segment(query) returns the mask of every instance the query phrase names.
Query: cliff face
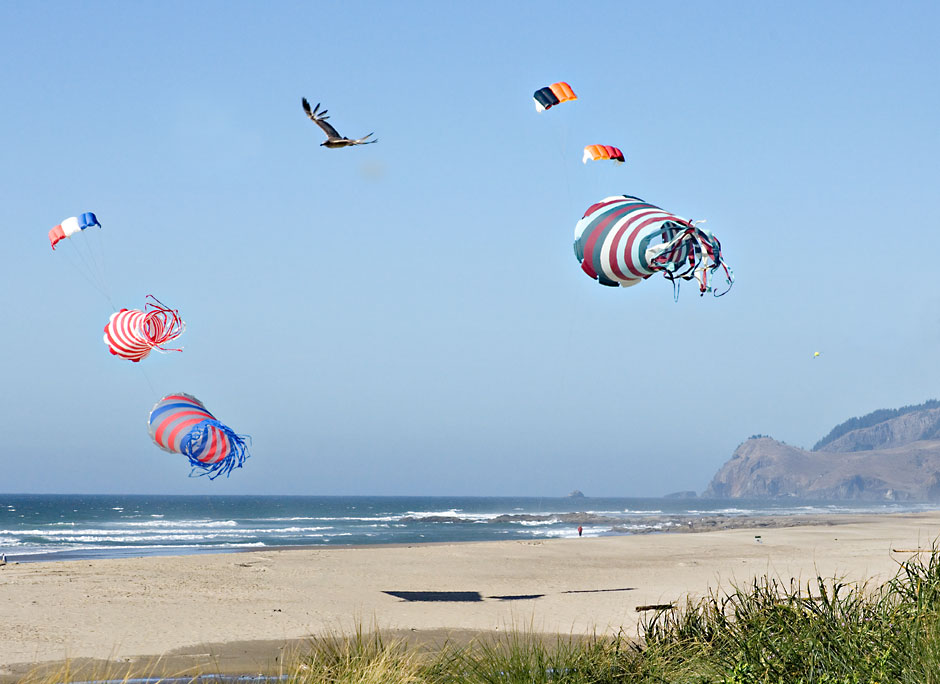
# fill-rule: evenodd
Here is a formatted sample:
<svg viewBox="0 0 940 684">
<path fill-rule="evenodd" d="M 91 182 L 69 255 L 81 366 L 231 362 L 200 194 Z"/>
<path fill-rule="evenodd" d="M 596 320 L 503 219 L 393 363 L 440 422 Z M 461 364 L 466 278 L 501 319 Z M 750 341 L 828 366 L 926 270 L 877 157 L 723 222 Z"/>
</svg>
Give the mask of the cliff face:
<svg viewBox="0 0 940 684">
<path fill-rule="evenodd" d="M 787 496 L 825 500 L 867 500 L 940 501 L 940 411 L 934 399 L 920 406 L 911 406 L 900 409 L 882 409 L 859 419 L 852 419 L 832 430 L 832 435 L 854 424 L 869 424 L 845 433 L 813 451 L 795 448 L 766 437 L 752 438 L 740 445 L 731 458 L 716 474 L 703 496 L 722 498 L 762 498 Z M 871 423 L 886 414 L 894 417 Z"/>
<path fill-rule="evenodd" d="M 883 422 L 868 428 L 854 430 L 819 448 L 820 452 L 830 452 L 845 453 L 897 447 L 914 442 L 928 440 L 940 440 L 940 408 L 913 412 Z"/>
<path fill-rule="evenodd" d="M 921 440 L 893 447 L 847 452 L 821 451 L 811 452 L 789 446 L 766 437 L 748 440 L 738 447 L 731 459 L 718 471 L 702 496 L 720 498 L 762 498 L 788 496 L 824 500 L 855 500 L 940 501 L 940 440 Z M 876 430 L 882 424 L 856 432 Z M 858 441 L 861 445 L 875 442 L 871 441 Z M 864 440 L 859 434 L 855 439 Z"/>
</svg>

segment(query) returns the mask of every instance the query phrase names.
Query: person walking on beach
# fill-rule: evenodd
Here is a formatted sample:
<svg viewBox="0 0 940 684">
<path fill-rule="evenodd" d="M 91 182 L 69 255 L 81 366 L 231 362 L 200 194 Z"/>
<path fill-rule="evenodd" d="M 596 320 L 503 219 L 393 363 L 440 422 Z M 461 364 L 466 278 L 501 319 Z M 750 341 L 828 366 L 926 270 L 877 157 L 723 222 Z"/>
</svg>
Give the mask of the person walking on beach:
<svg viewBox="0 0 940 684">
<path fill-rule="evenodd" d="M 579 525 L 579 526 L 577 529 L 579 537 L 581 537 L 583 532 L 583 527 Z"/>
</svg>

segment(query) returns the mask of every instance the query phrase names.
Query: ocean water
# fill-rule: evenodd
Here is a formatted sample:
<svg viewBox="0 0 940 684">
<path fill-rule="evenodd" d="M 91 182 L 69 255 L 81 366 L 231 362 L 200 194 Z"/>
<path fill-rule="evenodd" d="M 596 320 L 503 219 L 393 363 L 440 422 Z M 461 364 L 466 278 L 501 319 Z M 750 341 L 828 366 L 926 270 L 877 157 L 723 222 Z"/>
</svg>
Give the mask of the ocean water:
<svg viewBox="0 0 940 684">
<path fill-rule="evenodd" d="M 793 501 L 761 501 L 641 498 L 434 497 L 172 496 L 122 495 L 42 495 L 0 494 L 0 552 L 11 562 L 19 562 L 184 554 L 317 545 L 326 546 L 536 539 L 575 537 L 581 524 L 584 536 L 670 532 L 700 518 L 779 515 L 908 512 L 937 508 L 927 504 L 839 504 Z"/>
</svg>

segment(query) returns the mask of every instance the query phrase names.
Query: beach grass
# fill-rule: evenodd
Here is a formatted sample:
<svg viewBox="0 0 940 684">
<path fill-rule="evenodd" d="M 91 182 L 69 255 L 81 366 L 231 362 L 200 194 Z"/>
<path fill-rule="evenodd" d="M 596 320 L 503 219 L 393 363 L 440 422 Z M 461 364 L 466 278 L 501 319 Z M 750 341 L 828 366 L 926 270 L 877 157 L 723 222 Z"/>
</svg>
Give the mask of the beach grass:
<svg viewBox="0 0 940 684">
<path fill-rule="evenodd" d="M 637 637 L 558 637 L 553 641 L 521 628 L 483 636 L 468 645 L 446 647 L 424 654 L 400 642 L 384 645 L 378 636 L 318 642 L 307 656 L 303 682 L 401 682 L 507 684 L 549 682 L 577 684 L 689 682 L 699 684 L 880 684 L 895 683 L 940 684 L 940 554 L 935 546 L 931 553 L 902 562 L 895 577 L 882 585 L 850 584 L 836 578 L 817 577 L 807 583 L 762 576 L 748 585 L 714 592 L 702 599 L 687 601 L 676 609 L 660 609 L 642 623 Z"/>
<path fill-rule="evenodd" d="M 900 564 L 895 577 L 881 585 L 851 584 L 836 578 L 817 577 L 807 582 L 760 576 L 748 585 L 717 591 L 673 608 L 661 608 L 641 623 L 638 635 L 547 637 L 524 626 L 482 635 L 467 643 L 443 643 L 432 648 L 360 628 L 352 635 L 340 633 L 316 639 L 285 663 L 279 673 L 288 682 L 299 684 L 525 684 L 544 682 L 579 684 L 687 682 L 697 684 L 882 684 L 893 683 L 940 684 L 940 551 L 935 547 Z M 80 681 L 68 671 L 23 680 L 32 684 Z"/>
</svg>

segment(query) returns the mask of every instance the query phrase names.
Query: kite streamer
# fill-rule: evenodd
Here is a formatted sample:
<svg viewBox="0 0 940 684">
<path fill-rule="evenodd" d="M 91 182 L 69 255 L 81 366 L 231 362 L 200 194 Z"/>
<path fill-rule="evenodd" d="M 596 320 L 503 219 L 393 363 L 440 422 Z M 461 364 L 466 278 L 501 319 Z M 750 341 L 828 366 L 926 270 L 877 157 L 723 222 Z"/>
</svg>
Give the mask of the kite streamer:
<svg viewBox="0 0 940 684">
<path fill-rule="evenodd" d="M 187 456 L 193 466 L 190 477 L 208 475 L 211 480 L 223 474 L 228 476 L 233 469 L 242 467 L 244 460 L 250 456 L 246 442 L 250 437 L 235 434 L 233 430 L 216 419 L 197 398 L 184 393 L 166 395 L 155 405 L 149 416 L 149 431 L 154 442 L 163 450 Z"/>
<path fill-rule="evenodd" d="M 153 301 L 148 303 L 143 311 L 123 309 L 111 315 L 109 322 L 104 328 L 105 335 L 103 339 L 112 354 L 136 363 L 147 356 L 153 348 L 161 352 L 174 351 L 181 351 L 181 349 L 166 349 L 163 345 L 179 337 L 185 329 L 185 324 L 181 319 L 178 311 L 168 308 L 151 295 L 147 297 Z"/>
<path fill-rule="evenodd" d="M 701 295 L 710 290 L 716 297 L 725 294 L 733 283 L 733 274 L 722 259 L 720 242 L 710 232 L 691 222 L 635 197 L 623 195 L 607 198 L 589 207 L 575 228 L 574 251 L 583 271 L 603 285 L 630 287 L 658 272 L 673 283 L 677 297 L 679 280 L 698 280 Z M 710 284 L 710 276 L 720 268 L 724 270 L 727 286 L 720 292 Z"/>
</svg>

